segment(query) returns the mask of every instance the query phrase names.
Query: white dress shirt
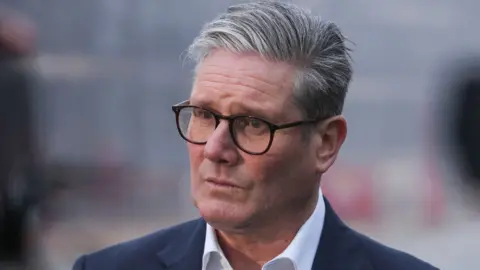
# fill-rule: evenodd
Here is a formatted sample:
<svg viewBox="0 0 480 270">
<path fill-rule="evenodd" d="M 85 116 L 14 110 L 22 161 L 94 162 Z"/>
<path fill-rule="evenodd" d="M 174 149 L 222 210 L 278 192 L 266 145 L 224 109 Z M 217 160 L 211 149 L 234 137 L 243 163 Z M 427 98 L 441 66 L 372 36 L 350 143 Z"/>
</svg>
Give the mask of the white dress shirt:
<svg viewBox="0 0 480 270">
<path fill-rule="evenodd" d="M 262 270 L 311 270 L 319 242 L 323 227 L 325 215 L 325 206 L 321 190 L 320 189 L 319 198 L 314 211 L 307 221 L 304 223 L 288 247 L 280 254 L 276 257 L 263 265 Z M 233 270 L 220 247 L 218 243 L 214 228 L 207 223 L 205 244 L 204 247 L 202 270 Z"/>
</svg>

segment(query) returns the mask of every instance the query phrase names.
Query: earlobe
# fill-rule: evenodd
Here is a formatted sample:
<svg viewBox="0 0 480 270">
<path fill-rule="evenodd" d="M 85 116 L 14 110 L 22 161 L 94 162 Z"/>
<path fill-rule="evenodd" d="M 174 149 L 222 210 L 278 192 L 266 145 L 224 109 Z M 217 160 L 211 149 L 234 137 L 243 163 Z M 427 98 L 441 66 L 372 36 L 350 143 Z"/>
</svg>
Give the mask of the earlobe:
<svg viewBox="0 0 480 270">
<path fill-rule="evenodd" d="M 328 169 L 334 162 L 342 145 L 345 140 L 347 132 L 347 126 L 346 121 L 343 116 L 336 116 L 327 120 L 321 125 L 319 133 L 320 138 L 317 147 L 317 170 L 321 173 L 325 173 Z"/>
</svg>

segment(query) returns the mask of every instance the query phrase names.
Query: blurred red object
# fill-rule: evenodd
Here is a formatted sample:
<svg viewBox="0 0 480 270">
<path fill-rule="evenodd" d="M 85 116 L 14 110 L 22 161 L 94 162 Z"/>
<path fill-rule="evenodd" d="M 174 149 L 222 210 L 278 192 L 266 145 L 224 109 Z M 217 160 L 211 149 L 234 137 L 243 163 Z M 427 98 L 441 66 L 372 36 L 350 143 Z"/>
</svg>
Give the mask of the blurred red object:
<svg viewBox="0 0 480 270">
<path fill-rule="evenodd" d="M 36 30 L 34 24 L 29 20 L 25 18 L 19 14 L 12 11 L 5 11 L 0 14 L 0 46 L 6 50 L 12 53 L 20 55 L 24 55 L 33 53 L 35 49 L 36 37 Z"/>
<path fill-rule="evenodd" d="M 322 192 L 327 197 L 339 216 L 346 221 L 361 221 L 372 222 L 378 218 L 374 200 L 373 175 L 372 170 L 366 168 L 356 167 L 345 165 L 337 165 L 326 174 L 322 180 Z"/>
<path fill-rule="evenodd" d="M 433 226 L 441 225 L 444 220 L 446 209 L 445 203 L 445 199 L 444 180 L 440 171 L 438 167 L 438 160 L 432 155 L 435 153 L 431 144 L 427 139 L 427 143 L 428 151 L 427 149 L 426 172 L 426 179 L 428 187 L 427 197 L 427 201 L 424 206 L 425 217 L 424 221 L 426 225 Z"/>
</svg>

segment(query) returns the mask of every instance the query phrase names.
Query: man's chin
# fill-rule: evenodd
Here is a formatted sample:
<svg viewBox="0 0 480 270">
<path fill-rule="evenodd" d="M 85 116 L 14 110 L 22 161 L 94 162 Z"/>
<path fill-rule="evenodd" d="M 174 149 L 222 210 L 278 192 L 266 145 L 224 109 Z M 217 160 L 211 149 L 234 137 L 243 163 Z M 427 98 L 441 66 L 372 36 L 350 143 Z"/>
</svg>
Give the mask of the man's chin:
<svg viewBox="0 0 480 270">
<path fill-rule="evenodd" d="M 219 205 L 218 203 L 214 205 L 204 204 L 199 203 L 197 207 L 202 218 L 210 225 L 216 229 L 224 231 L 235 231 L 240 230 L 248 226 L 250 220 L 250 216 L 241 206 L 227 205 Z"/>
</svg>

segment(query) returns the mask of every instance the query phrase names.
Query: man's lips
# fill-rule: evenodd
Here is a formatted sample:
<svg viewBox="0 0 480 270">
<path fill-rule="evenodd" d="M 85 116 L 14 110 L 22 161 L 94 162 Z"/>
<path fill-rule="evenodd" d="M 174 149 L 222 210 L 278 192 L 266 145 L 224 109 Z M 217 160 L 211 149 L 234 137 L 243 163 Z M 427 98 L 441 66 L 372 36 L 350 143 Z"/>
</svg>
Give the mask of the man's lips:
<svg viewBox="0 0 480 270">
<path fill-rule="evenodd" d="M 229 181 L 215 178 L 207 178 L 206 181 L 207 182 L 214 185 L 222 187 L 237 188 L 241 188 L 241 187 Z"/>
</svg>

